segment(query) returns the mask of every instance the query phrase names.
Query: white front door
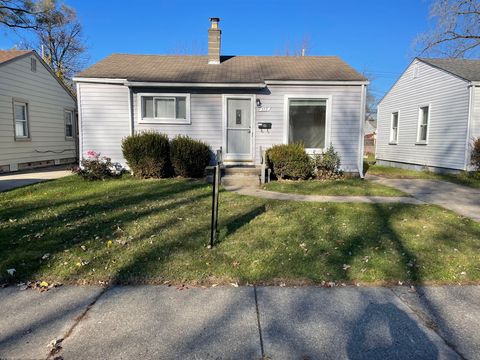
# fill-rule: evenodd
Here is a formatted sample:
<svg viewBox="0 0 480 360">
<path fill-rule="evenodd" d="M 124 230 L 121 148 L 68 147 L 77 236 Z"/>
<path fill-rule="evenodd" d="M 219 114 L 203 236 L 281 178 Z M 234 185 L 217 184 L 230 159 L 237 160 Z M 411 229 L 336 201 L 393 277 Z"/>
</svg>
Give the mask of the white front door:
<svg viewBox="0 0 480 360">
<path fill-rule="evenodd" d="M 252 161 L 252 139 L 253 97 L 249 96 L 227 96 L 225 99 L 225 113 L 226 117 L 224 134 L 225 138 L 225 160 L 236 161 Z"/>
</svg>

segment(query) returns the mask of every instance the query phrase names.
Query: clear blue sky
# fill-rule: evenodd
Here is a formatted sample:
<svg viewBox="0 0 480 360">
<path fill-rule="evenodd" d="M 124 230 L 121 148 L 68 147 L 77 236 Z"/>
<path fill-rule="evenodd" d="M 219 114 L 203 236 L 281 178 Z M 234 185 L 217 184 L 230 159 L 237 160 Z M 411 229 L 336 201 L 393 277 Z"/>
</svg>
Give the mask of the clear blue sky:
<svg viewBox="0 0 480 360">
<path fill-rule="evenodd" d="M 193 53 L 205 53 L 207 48 L 207 30 L 209 26 L 209 17 L 220 17 L 222 33 L 222 55 L 267 55 L 284 54 L 287 45 L 299 47 L 303 38 L 309 38 L 308 55 L 338 55 L 359 71 L 365 71 L 373 75 L 372 89 L 376 96 L 381 96 L 391 85 L 408 64 L 413 54 L 412 41 L 415 36 L 429 27 L 427 12 L 432 0 L 319 0 L 315 1 L 295 0 L 286 1 L 260 0 L 187 1 L 183 0 L 156 1 L 152 0 L 118 1 L 65 0 L 67 4 L 75 8 L 83 25 L 91 64 L 112 53 L 163 54 L 184 52 Z M 18 37 L 3 31 L 0 36 L 0 48 L 9 48 L 18 42 Z"/>
</svg>

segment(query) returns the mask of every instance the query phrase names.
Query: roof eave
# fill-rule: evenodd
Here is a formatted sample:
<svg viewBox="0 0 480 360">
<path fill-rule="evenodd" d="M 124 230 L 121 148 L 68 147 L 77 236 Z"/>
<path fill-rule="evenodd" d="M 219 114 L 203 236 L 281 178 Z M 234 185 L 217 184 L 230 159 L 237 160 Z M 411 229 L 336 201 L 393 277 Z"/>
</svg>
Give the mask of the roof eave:
<svg viewBox="0 0 480 360">
<path fill-rule="evenodd" d="M 266 85 L 368 85 L 370 82 L 367 80 L 265 80 Z"/>
<path fill-rule="evenodd" d="M 93 83 L 116 84 L 120 84 L 131 87 L 191 87 L 214 88 L 263 88 L 267 85 L 263 82 L 237 83 L 230 83 L 220 82 L 216 83 L 200 82 L 167 82 L 145 81 L 136 81 L 118 78 L 95 78 L 78 76 L 73 78 L 74 81 L 78 83 Z"/>
</svg>

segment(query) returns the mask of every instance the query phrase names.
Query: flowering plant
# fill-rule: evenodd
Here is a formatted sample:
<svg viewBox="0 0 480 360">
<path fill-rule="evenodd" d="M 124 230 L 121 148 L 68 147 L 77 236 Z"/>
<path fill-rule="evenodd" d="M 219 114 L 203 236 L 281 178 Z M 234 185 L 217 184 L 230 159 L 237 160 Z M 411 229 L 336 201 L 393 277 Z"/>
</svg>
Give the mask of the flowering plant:
<svg viewBox="0 0 480 360">
<path fill-rule="evenodd" d="M 81 166 L 73 171 L 87 180 L 104 180 L 104 179 L 120 175 L 122 171 L 121 167 L 117 164 L 113 164 L 110 157 L 105 156 L 101 156 L 101 153 L 90 150 L 85 153 L 85 158 L 80 162 Z"/>
</svg>

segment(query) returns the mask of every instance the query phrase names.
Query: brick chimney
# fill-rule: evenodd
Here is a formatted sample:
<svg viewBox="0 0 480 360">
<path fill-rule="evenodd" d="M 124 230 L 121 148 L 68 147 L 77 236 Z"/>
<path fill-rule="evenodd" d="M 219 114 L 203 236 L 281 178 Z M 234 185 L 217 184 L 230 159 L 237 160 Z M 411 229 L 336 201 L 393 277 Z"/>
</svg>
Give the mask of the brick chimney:
<svg viewBox="0 0 480 360">
<path fill-rule="evenodd" d="M 210 18 L 211 26 L 208 32 L 208 64 L 220 64 L 220 59 L 221 37 L 221 31 L 218 27 L 218 24 L 221 18 Z"/>
</svg>

